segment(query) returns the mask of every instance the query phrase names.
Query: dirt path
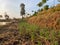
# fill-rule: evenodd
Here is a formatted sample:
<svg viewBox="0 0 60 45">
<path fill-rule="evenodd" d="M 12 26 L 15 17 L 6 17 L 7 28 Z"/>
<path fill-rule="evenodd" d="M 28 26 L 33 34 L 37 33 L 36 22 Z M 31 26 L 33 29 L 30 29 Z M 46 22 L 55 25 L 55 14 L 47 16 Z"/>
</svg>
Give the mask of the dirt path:
<svg viewBox="0 0 60 45">
<path fill-rule="evenodd" d="M 0 28 L 0 45 L 17 45 L 19 41 L 18 41 L 20 34 L 19 36 L 18 26 L 18 22 L 11 22 L 11 23 Z"/>
</svg>

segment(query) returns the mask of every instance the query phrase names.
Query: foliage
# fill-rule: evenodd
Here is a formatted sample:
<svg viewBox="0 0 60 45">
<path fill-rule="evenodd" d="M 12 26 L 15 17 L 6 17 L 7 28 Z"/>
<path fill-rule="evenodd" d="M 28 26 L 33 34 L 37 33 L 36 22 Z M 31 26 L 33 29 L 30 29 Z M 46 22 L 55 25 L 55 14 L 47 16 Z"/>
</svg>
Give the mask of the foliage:
<svg viewBox="0 0 60 45">
<path fill-rule="evenodd" d="M 7 13 L 6 12 L 5 15 L 5 19 L 7 19 L 8 21 L 9 17 Z"/>
<path fill-rule="evenodd" d="M 21 6 L 21 12 L 20 12 L 23 20 L 23 15 L 25 15 L 25 4 L 21 3 L 20 8 Z"/>
<path fill-rule="evenodd" d="M 40 8 L 41 7 L 49 0 L 42 0 L 42 2 L 40 2 L 37 4 Z M 49 7 L 48 5 L 45 5 L 44 8 L 45 9 L 47 10 Z"/>
<path fill-rule="evenodd" d="M 41 3 L 40 1 L 37 5 L 40 7 L 43 5 L 42 1 Z"/>
<path fill-rule="evenodd" d="M 48 1 L 46 0 L 42 0 L 42 3 L 46 3 Z"/>
<path fill-rule="evenodd" d="M 49 8 L 49 5 L 45 5 L 44 8 L 46 10 L 50 9 Z"/>
<path fill-rule="evenodd" d="M 37 16 L 37 12 L 34 12 L 33 16 Z"/>
<path fill-rule="evenodd" d="M 43 11 L 43 9 L 40 10 Z"/>
</svg>

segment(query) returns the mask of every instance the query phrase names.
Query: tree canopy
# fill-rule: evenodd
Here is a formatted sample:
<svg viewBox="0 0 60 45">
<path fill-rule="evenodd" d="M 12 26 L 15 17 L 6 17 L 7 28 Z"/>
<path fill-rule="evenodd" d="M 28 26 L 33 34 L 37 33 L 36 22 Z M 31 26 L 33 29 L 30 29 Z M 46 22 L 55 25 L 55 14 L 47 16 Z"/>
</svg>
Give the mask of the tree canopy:
<svg viewBox="0 0 60 45">
<path fill-rule="evenodd" d="M 37 4 L 40 8 L 41 7 L 49 0 L 43 0 Z M 49 8 L 49 5 L 46 5 L 42 8 L 46 10 Z"/>
</svg>

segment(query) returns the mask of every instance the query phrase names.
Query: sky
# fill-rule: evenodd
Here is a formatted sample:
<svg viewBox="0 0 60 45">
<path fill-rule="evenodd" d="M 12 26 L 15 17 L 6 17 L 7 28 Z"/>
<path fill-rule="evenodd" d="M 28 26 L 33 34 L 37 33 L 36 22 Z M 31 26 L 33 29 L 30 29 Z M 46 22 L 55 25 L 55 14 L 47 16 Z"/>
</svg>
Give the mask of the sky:
<svg viewBox="0 0 60 45">
<path fill-rule="evenodd" d="M 11 18 L 15 17 L 18 18 L 22 17 L 20 15 L 20 4 L 23 3 L 25 4 L 25 9 L 27 14 L 33 14 L 32 10 L 33 11 L 36 11 L 41 8 L 36 5 L 42 0 L 0 0 L 0 15 L 3 15 L 4 17 L 4 13 L 7 12 L 7 13 Z M 54 1 L 55 1 L 55 5 L 59 3 L 57 0 L 48 0 L 50 1 L 46 1 L 48 2 L 44 5 L 48 4 L 50 7 L 54 5 Z"/>
</svg>

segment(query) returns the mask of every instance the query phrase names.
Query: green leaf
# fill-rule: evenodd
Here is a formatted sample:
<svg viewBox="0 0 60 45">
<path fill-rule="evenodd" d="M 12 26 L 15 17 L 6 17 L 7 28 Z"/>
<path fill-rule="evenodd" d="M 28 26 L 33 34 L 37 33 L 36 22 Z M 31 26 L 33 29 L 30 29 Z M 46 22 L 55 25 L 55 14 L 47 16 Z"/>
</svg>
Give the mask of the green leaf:
<svg viewBox="0 0 60 45">
<path fill-rule="evenodd" d="M 40 7 L 44 4 L 41 2 L 39 2 L 38 5 Z"/>
</svg>

